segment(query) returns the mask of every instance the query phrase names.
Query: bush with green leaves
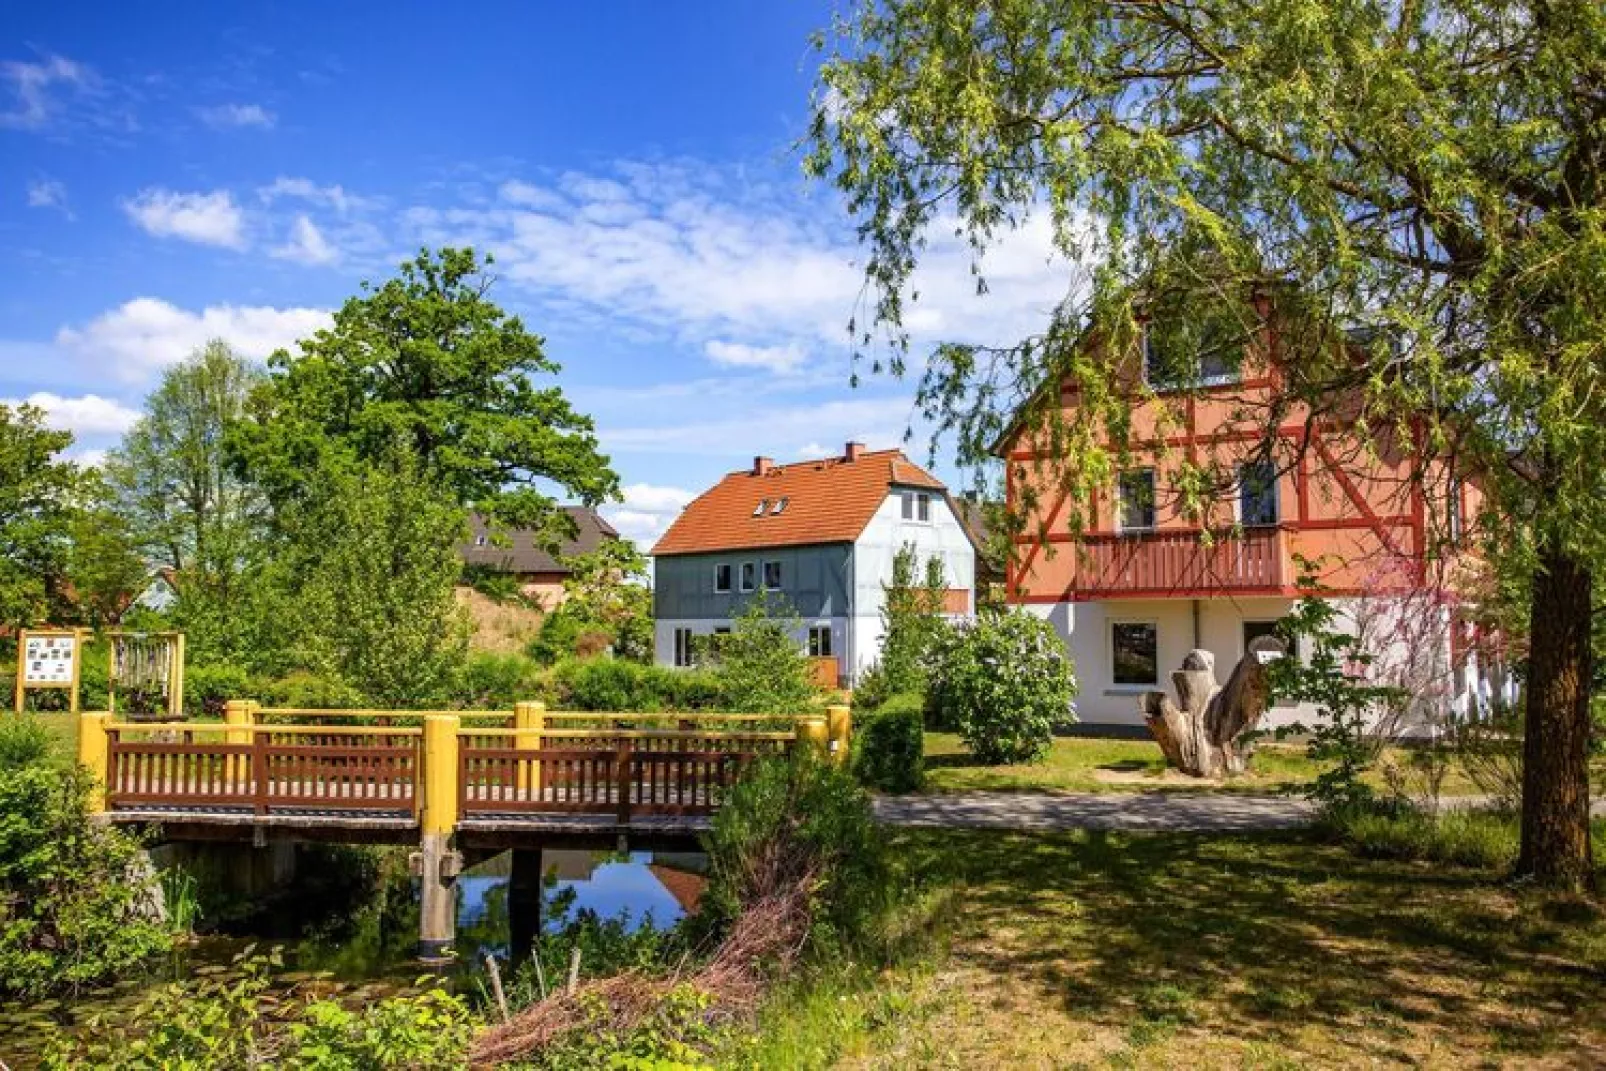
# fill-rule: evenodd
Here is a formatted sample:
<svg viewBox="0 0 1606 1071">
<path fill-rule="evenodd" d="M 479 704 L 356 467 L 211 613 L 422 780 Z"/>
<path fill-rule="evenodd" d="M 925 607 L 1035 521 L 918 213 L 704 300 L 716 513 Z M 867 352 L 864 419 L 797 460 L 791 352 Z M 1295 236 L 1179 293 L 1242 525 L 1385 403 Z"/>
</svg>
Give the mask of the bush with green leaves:
<svg viewBox="0 0 1606 1071">
<path fill-rule="evenodd" d="M 881 613 L 883 636 L 877 670 L 887 696 L 903 692 L 926 692 L 932 655 L 951 627 L 944 615 L 947 585 L 943 560 L 940 556 L 931 555 L 922 565 L 914 545 L 906 544 L 895 553 L 891 581 L 883 585 L 883 603 Z"/>
<path fill-rule="evenodd" d="M 473 651 L 467 658 L 460 674 L 455 697 L 456 702 L 467 708 L 509 709 L 515 702 L 544 698 L 548 685 L 547 676 L 539 665 L 523 655 Z"/>
<path fill-rule="evenodd" d="M 760 592 L 734 618 L 731 632 L 721 638 L 714 666 L 726 702 L 731 710 L 756 713 L 796 713 L 806 708 L 817 696 L 812 682 L 812 666 L 797 637 L 802 633 L 802 621 L 784 598 Z"/>
<path fill-rule="evenodd" d="M 214 1068 L 276 1067 L 301 1071 L 384 1071 L 417 1068 L 462 1068 L 477 1022 L 463 999 L 439 989 L 390 997 L 350 1007 L 334 999 L 299 1000 L 272 993 L 272 970 L 281 965 L 277 956 L 243 955 L 233 971 L 174 983 L 152 990 L 131 1016 L 61 1039 L 43 1061 L 47 1071 L 92 1067 L 106 1071 L 207 1071 Z"/>
<path fill-rule="evenodd" d="M 703 841 L 709 857 L 709 881 L 695 925 L 717 930 L 729 925 L 744 908 L 805 887 L 810 897 L 809 951 L 824 955 L 856 949 L 873 937 L 892 896 L 884 835 L 874 819 L 869 797 L 846 768 L 804 752 L 790 758 L 772 758 L 753 763 L 727 796 Z"/>
<path fill-rule="evenodd" d="M 28 997 L 89 987 L 133 969 L 172 946 L 171 934 L 154 910 L 160 892 L 141 859 L 141 842 L 120 829 L 90 822 L 88 803 L 92 782 L 88 770 L 57 760 L 34 724 L 9 718 L 0 723 L 0 891 L 0 992 Z"/>
<path fill-rule="evenodd" d="M 1073 700 L 1077 690 L 1071 659 L 1064 643 L 1049 623 L 1024 611 L 984 614 L 952 631 L 938 646 L 934 655 L 931 702 L 942 718 L 952 723 L 977 760 L 988 765 L 1036 762 L 1046 754 L 1055 729 L 1074 722 Z"/>
<path fill-rule="evenodd" d="M 1375 802 L 1333 806 L 1323 813 L 1322 829 L 1364 857 L 1450 864 L 1500 871 L 1509 869 L 1517 858 L 1519 842 L 1518 820 L 1513 814 L 1476 810 L 1452 810 L 1435 815 L 1400 802 L 1390 805 Z"/>
<path fill-rule="evenodd" d="M 905 692 L 892 697 L 876 709 L 861 716 L 855 710 L 852 750 L 853 769 L 862 783 L 891 794 L 916 791 L 922 783 L 923 766 L 925 697 L 917 692 Z"/>
<path fill-rule="evenodd" d="M 222 718 L 225 704 L 231 699 L 259 698 L 264 685 L 244 667 L 231 663 L 190 665 L 186 667 L 184 677 L 184 708 L 186 716 L 193 718 L 201 717 Z"/>
</svg>

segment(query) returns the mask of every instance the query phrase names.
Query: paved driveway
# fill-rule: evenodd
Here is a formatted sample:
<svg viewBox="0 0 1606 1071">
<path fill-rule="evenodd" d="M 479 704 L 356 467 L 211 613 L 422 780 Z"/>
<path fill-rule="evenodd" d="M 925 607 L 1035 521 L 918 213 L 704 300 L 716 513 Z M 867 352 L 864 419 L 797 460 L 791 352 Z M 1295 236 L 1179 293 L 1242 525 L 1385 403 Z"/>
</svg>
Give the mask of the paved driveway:
<svg viewBox="0 0 1606 1071">
<path fill-rule="evenodd" d="M 976 793 L 882 797 L 875 800 L 876 816 L 888 825 L 1042 830 L 1079 829 L 1161 832 L 1169 831 L 1236 832 L 1254 830 L 1294 828 L 1308 823 L 1315 809 L 1303 799 L 1270 796 L 1151 792 L 1143 793 L 1076 794 Z"/>
</svg>

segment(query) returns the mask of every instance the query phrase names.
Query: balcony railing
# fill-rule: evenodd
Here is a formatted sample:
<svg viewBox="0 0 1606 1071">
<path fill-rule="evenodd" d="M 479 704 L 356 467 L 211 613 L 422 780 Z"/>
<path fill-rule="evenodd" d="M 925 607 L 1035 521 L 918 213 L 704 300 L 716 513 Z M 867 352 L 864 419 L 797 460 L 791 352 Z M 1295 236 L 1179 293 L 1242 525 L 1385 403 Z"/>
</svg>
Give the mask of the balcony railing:
<svg viewBox="0 0 1606 1071">
<path fill-rule="evenodd" d="M 1075 592 L 1088 595 L 1206 596 L 1217 593 L 1276 590 L 1288 582 L 1284 534 L 1280 529 L 1268 527 L 1214 533 L 1207 543 L 1199 530 L 1169 530 L 1085 536 L 1077 547 Z"/>
</svg>

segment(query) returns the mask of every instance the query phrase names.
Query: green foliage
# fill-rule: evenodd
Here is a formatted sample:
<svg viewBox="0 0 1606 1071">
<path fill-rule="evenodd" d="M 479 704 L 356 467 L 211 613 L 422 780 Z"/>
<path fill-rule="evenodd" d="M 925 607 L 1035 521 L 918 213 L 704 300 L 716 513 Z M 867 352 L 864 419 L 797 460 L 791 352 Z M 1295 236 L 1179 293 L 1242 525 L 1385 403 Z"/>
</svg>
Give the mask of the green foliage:
<svg viewBox="0 0 1606 1071">
<path fill-rule="evenodd" d="M 1519 811 L 1522 797 L 1524 728 L 1521 712 L 1496 709 L 1477 717 L 1458 719 L 1449 726 L 1447 733 L 1449 746 L 1457 762 L 1481 793 L 1488 796 L 1496 809 L 1512 815 Z"/>
<path fill-rule="evenodd" d="M 727 710 L 721 678 L 707 670 L 677 670 L 605 657 L 561 662 L 553 672 L 555 701 L 561 705 L 587 711 L 652 712 L 690 712 Z"/>
<path fill-rule="evenodd" d="M 1030 614 L 1018 611 L 983 616 L 958 628 L 936 649 L 931 701 L 942 717 L 953 724 L 978 761 L 986 765 L 1037 762 L 1046 754 L 1055 728 L 1074 722 L 1073 702 L 1076 684 L 1068 651 L 1050 624 Z"/>
<path fill-rule="evenodd" d="M 96 629 L 119 624 L 130 604 L 149 583 L 149 572 L 145 562 L 136 551 L 133 534 L 123 516 L 101 503 L 106 491 L 98 479 L 85 478 L 87 504 L 75 514 L 69 528 L 71 540 L 66 567 L 72 590 L 73 617 L 76 622 Z"/>
<path fill-rule="evenodd" d="M 566 598 L 559 612 L 570 621 L 575 639 L 590 632 L 606 635 L 614 656 L 644 662 L 651 660 L 653 641 L 652 591 L 648 585 L 645 559 L 630 541 L 620 539 L 605 540 L 592 552 L 567 558 L 570 573 L 564 582 Z M 560 655 L 580 653 L 572 642 Z"/>
<path fill-rule="evenodd" d="M 881 652 L 872 686 L 876 691 L 871 694 L 879 698 L 902 692 L 925 692 L 928 681 L 932 656 L 950 629 L 943 613 L 947 585 L 942 558 L 933 555 L 926 562 L 922 576 L 917 550 L 907 543 L 895 553 L 891 582 L 885 585 L 882 610 L 883 638 Z"/>
<path fill-rule="evenodd" d="M 474 652 L 469 654 L 461 673 L 456 695 L 457 700 L 463 707 L 508 709 L 518 701 L 535 699 L 546 695 L 547 682 L 541 667 L 528 658 L 515 654 L 499 654 L 487 652 Z"/>
<path fill-rule="evenodd" d="M 26 715 L 18 716 L 0 713 L 0 775 L 27 767 L 46 763 L 51 759 L 53 748 L 53 739 L 49 731 L 35 719 Z"/>
<path fill-rule="evenodd" d="M 855 774 L 868 786 L 888 792 L 901 793 L 916 791 L 921 787 L 923 771 L 925 696 L 916 692 L 905 692 L 892 697 L 875 710 L 856 719 L 853 736 L 853 759 Z"/>
<path fill-rule="evenodd" d="M 500 604 L 517 603 L 523 598 L 518 576 L 505 570 L 482 564 L 465 564 L 462 568 L 462 582 L 475 591 Z"/>
<path fill-rule="evenodd" d="M 703 842 L 710 859 L 709 881 L 698 917 L 698 924 L 718 929 L 735 919 L 744 906 L 803 887 L 811 890 L 810 950 L 823 955 L 852 950 L 872 939 L 892 894 L 883 833 L 875 823 L 869 798 L 846 769 L 804 753 L 791 759 L 768 759 L 755 763 L 727 796 Z"/>
<path fill-rule="evenodd" d="M 1365 857 L 1451 864 L 1501 871 L 1508 870 L 1518 857 L 1519 823 L 1513 814 L 1460 809 L 1434 815 L 1408 806 L 1382 807 L 1351 803 L 1330 809 L 1324 816 L 1323 827 L 1335 838 L 1349 845 Z"/>
<path fill-rule="evenodd" d="M 542 1071 L 568 1071 L 580 1068 L 612 1069 L 621 1071 L 712 1071 L 704 1051 L 717 1032 L 708 1024 L 709 996 L 689 985 L 679 985 L 655 1006 L 645 1020 L 625 1035 L 611 1028 L 613 1018 L 595 998 L 586 1008 L 587 1023 L 541 1051 L 527 1066 Z"/>
<path fill-rule="evenodd" d="M 68 561 L 71 529 L 86 478 L 79 468 L 59 456 L 74 441 L 71 433 L 48 429 L 43 411 L 35 406 L 0 404 L 0 623 L 16 627 L 42 622 L 52 611 L 52 600 L 59 596 Z"/>
<path fill-rule="evenodd" d="M 1317 708 L 1317 722 L 1309 728 L 1308 754 L 1325 768 L 1306 789 L 1306 796 L 1325 808 L 1364 807 L 1373 801 L 1376 792 L 1362 778 L 1376 760 L 1386 741 L 1369 730 L 1380 706 L 1398 698 L 1398 689 L 1368 683 L 1367 672 L 1375 658 L 1359 637 L 1338 627 L 1338 614 L 1330 601 L 1318 596 L 1306 596 L 1278 623 L 1277 632 L 1289 651 L 1298 653 L 1271 662 L 1269 676 L 1273 701 L 1307 702 Z"/>
<path fill-rule="evenodd" d="M 0 731 L 6 765 L 0 768 L 0 887 L 7 895 L 0 907 L 0 991 L 25 996 L 89 987 L 133 968 L 170 946 L 169 934 L 151 915 L 155 892 L 151 878 L 140 875 L 140 843 L 120 829 L 91 823 L 87 807 L 92 781 L 82 767 L 61 765 L 40 753 L 38 733 L 10 725 Z"/>
<path fill-rule="evenodd" d="M 262 682 L 259 700 L 266 706 L 299 709 L 335 709 L 360 707 L 365 704 L 364 694 L 341 679 L 331 678 L 307 671 L 298 670 L 279 678 Z"/>
<path fill-rule="evenodd" d="M 224 704 L 231 699 L 263 699 L 264 685 L 248 670 L 238 665 L 223 663 L 219 664 L 191 664 L 186 666 L 184 682 L 184 709 L 187 717 L 221 718 L 224 712 Z"/>
<path fill-rule="evenodd" d="M 460 570 L 456 547 L 463 533 L 464 515 L 406 454 L 398 454 L 387 464 L 359 468 L 335 466 L 322 473 L 319 487 L 289 507 L 280 518 L 287 537 L 274 562 L 274 581 L 286 606 L 281 626 L 289 633 L 291 662 L 347 684 L 377 705 L 407 707 L 437 702 L 450 692 L 467 649 L 467 624 L 453 594 Z"/>
<path fill-rule="evenodd" d="M 247 395 L 263 379 L 259 369 L 233 351 L 225 340 L 212 340 L 181 363 L 166 369 L 157 388 L 146 400 L 144 413 L 106 460 L 104 470 L 116 513 L 120 516 L 131 547 L 149 561 L 173 570 L 180 601 L 173 610 L 174 624 L 186 632 L 189 652 L 205 661 L 239 660 L 250 655 L 247 576 L 259 564 L 264 548 L 266 509 L 260 492 L 231 469 L 224 443 L 243 417 Z"/>
<path fill-rule="evenodd" d="M 201 977 L 156 988 L 121 1025 L 91 1023 L 81 1037 L 61 1040 L 43 1063 L 51 1071 L 88 1066 L 115 1071 L 210 1071 L 215 1068 L 281 1067 L 298 1071 L 382 1071 L 418 1068 L 457 1068 L 466 1066 L 466 1051 L 476 1025 L 464 1002 L 440 989 L 382 999 L 351 1009 L 332 999 L 285 1003 L 270 996 L 270 972 L 281 964 L 276 953 L 263 958 L 248 953 L 236 959 L 236 971 L 212 979 Z"/>
<path fill-rule="evenodd" d="M 798 713 L 815 697 L 811 663 L 796 637 L 802 632 L 802 623 L 785 599 L 762 592 L 751 599 L 733 618 L 732 633 L 722 637 L 714 667 L 729 710 L 757 713 Z"/>
<path fill-rule="evenodd" d="M 270 381 L 252 397 L 249 422 L 231 439 L 241 467 L 250 473 L 277 506 L 318 494 L 324 472 L 360 464 L 387 466 L 398 448 L 413 455 L 423 481 L 455 506 L 472 506 L 491 518 L 536 532 L 538 541 L 552 546 L 572 533 L 572 521 L 541 488 L 559 486 L 575 499 L 592 505 L 618 492 L 617 478 L 598 449 L 592 421 L 574 410 L 557 386 L 537 382 L 560 369 L 544 352 L 542 340 L 488 299 L 489 280 L 472 249 L 426 251 L 400 266 L 399 275 L 377 285 L 367 284 L 335 314 L 333 326 L 300 343 L 299 355 L 280 350 L 270 358 Z"/>
</svg>

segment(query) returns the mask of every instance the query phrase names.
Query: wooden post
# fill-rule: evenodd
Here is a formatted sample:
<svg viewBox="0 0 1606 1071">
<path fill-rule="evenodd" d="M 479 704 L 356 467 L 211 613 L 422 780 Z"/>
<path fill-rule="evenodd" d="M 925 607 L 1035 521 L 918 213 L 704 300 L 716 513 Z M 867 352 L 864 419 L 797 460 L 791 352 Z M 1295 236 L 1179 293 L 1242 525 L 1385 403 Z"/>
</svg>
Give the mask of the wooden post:
<svg viewBox="0 0 1606 1071">
<path fill-rule="evenodd" d="M 99 813 L 107 810 L 107 785 L 109 773 L 109 732 L 107 727 L 112 716 L 106 712 L 90 712 L 79 715 L 78 736 L 78 761 L 89 770 L 94 779 L 89 801 L 90 813 Z"/>
<path fill-rule="evenodd" d="M 175 634 L 170 658 L 169 681 L 169 714 L 175 721 L 183 718 L 184 669 L 185 665 L 185 634 L 180 632 Z"/>
<path fill-rule="evenodd" d="M 515 747 L 522 752 L 539 750 L 542 745 L 542 736 L 545 725 L 546 704 L 536 701 L 516 702 L 514 708 Z M 529 799 L 539 799 L 542 791 L 541 767 L 535 756 L 531 756 L 527 763 L 522 758 L 517 780 L 518 791 Z"/>
<path fill-rule="evenodd" d="M 829 738 L 827 721 L 825 717 L 814 715 L 799 718 L 798 723 L 798 742 L 821 758 L 827 756 L 829 748 Z"/>
<path fill-rule="evenodd" d="M 424 717 L 420 773 L 423 801 L 420 823 L 421 840 L 419 862 L 422 889 L 418 954 L 424 960 L 443 960 L 450 956 L 455 934 L 455 882 L 459 861 L 451 846 L 457 820 L 460 719 L 454 714 L 431 714 Z"/>
<path fill-rule="evenodd" d="M 228 744 L 250 744 L 253 735 L 251 729 L 254 719 L 253 703 L 249 700 L 232 699 L 225 701 L 224 720 L 227 727 L 224 740 Z"/>
<path fill-rule="evenodd" d="M 840 764 L 846 761 L 849 755 L 852 722 L 850 706 L 842 705 L 832 705 L 827 708 L 828 750 L 833 761 Z"/>
<path fill-rule="evenodd" d="M 633 751 L 630 737 L 620 738 L 615 754 L 615 772 L 617 800 L 616 822 L 622 828 L 629 825 L 631 814 L 630 792 L 633 781 Z"/>
</svg>

